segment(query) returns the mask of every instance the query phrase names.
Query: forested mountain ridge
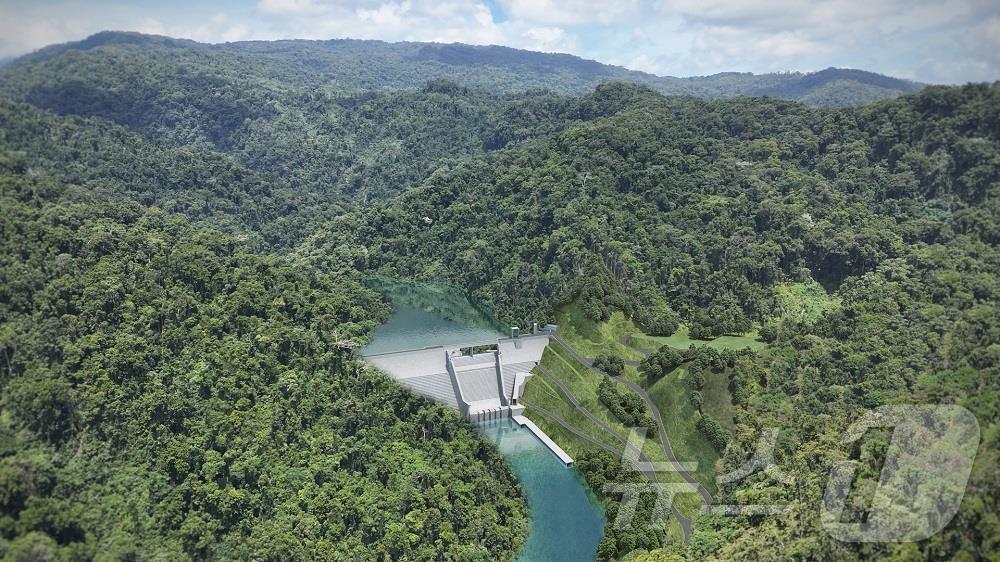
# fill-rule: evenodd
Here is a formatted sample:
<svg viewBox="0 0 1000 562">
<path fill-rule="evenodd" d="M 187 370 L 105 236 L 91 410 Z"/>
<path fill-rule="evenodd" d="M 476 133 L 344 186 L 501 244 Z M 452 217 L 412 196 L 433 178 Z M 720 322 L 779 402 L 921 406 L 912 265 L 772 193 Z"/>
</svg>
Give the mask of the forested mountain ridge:
<svg viewBox="0 0 1000 562">
<path fill-rule="evenodd" d="M 302 271 L 283 259 L 249 253 L 243 241 L 209 229 L 192 227 L 183 218 L 62 181 L 26 164 L 22 155 L 0 149 L 0 354 L 4 358 L 0 374 L 0 554 L 11 560 L 166 558 L 170 559 L 407 559 L 512 557 L 523 538 L 527 519 L 519 488 L 497 451 L 451 410 L 415 396 L 381 374 L 362 366 L 352 352 L 389 313 L 381 298 L 352 279 Z"/>
<path fill-rule="evenodd" d="M 498 96 L 464 88 L 450 82 L 434 81 L 416 91 L 362 94 L 343 97 L 305 94 L 291 103 L 269 100 L 276 107 L 265 117 L 219 127 L 200 110 L 177 117 L 168 106 L 175 89 L 163 87 L 157 96 L 125 104 L 134 111 L 122 113 L 121 104 L 105 99 L 66 98 L 60 109 L 69 115 L 57 116 L 31 105 L 0 101 L 0 136 L 9 149 L 23 152 L 28 166 L 46 169 L 63 180 L 135 199 L 243 236 L 257 248 L 290 248 L 324 221 L 357 204 L 389 197 L 416 183 L 445 163 L 490 152 L 556 132 L 572 124 L 610 115 L 640 100 L 636 96 L 614 97 L 597 94 L 575 98 L 541 93 L 512 96 Z M 181 90 L 189 107 L 214 99 L 212 90 Z M 237 92 L 236 85 L 229 85 L 226 94 Z M 143 74 L 150 79 L 160 76 L 156 72 Z M 98 91 L 114 87 L 104 82 Z"/>
<path fill-rule="evenodd" d="M 692 319 L 715 304 L 743 312 L 737 324 L 772 317 L 776 306 L 770 286 L 786 279 L 814 278 L 833 290 L 847 277 L 863 274 L 917 240 L 933 240 L 945 220 L 951 233 L 973 228 L 987 243 L 997 242 L 988 218 L 994 213 L 997 86 L 974 85 L 964 89 L 932 88 L 919 96 L 853 110 L 819 111 L 781 100 L 749 99 L 718 101 L 663 97 L 637 86 L 610 84 L 597 88 L 596 99 L 632 99 L 613 115 L 574 125 L 561 133 L 484 158 L 440 169 L 421 185 L 356 213 L 337 219 L 300 250 L 327 262 L 363 263 L 372 268 L 430 277 L 445 275 L 498 307 L 498 314 L 517 322 L 546 314 L 547 307 L 580 291 L 581 275 L 608 270 L 648 306 L 647 287 L 658 287 L 677 310 Z M 360 248 L 336 237 L 342 234 L 349 240 L 364 240 L 362 262 L 352 255 L 337 256 L 335 248 Z M 713 333 L 741 333 L 743 329 L 719 326 Z"/>
<path fill-rule="evenodd" d="M 700 516 L 689 544 L 667 544 L 643 527 L 606 536 L 602 559 L 656 546 L 668 560 L 831 560 L 988 559 L 996 549 L 998 417 L 998 190 L 1000 186 L 1000 84 L 942 88 L 858 108 L 818 109 L 772 97 L 713 100 L 663 96 L 647 86 L 609 82 L 579 97 L 541 92 L 494 94 L 439 79 L 402 91 L 359 92 L 309 86 L 319 74 L 280 55 L 251 73 L 237 63 L 289 45 L 205 46 L 167 39 L 109 34 L 92 37 L 88 51 L 65 45 L 21 60 L 1 75 L 0 138 L 0 555 L 15 558 L 288 558 L 512 559 L 523 538 L 527 513 L 512 475 L 495 450 L 449 410 L 429 404 L 358 364 L 351 352 L 387 314 L 387 305 L 357 281 L 366 275 L 454 282 L 493 307 L 504 321 L 546 320 L 570 301 L 596 322 L 622 312 L 651 334 L 670 334 L 682 323 L 696 337 L 758 330 L 770 349 L 726 358 L 736 429 L 717 471 L 728 472 L 748 459 L 761 429 L 781 428 L 775 460 L 802 485 L 784 488 L 762 475 L 720 489 L 716 501 L 788 504 L 789 518 Z M 913 402 L 962 404 L 977 415 L 984 436 L 962 510 L 946 530 L 920 543 L 862 545 L 833 541 L 818 524 L 823 478 L 838 460 L 857 459 L 866 486 L 877 478 L 884 435 L 857 451 L 837 448 L 842 430 L 868 407 Z M 819 281 L 838 304 L 805 321 L 784 311 L 779 294 L 789 283 Z M 863 516 L 863 497 L 850 507 Z"/>
<path fill-rule="evenodd" d="M 173 61 L 185 73 L 216 76 L 236 68 L 251 81 L 266 82 L 273 88 L 302 87 L 351 92 L 418 88 L 429 79 L 447 79 L 465 86 L 501 93 L 518 93 L 534 89 L 545 89 L 561 94 L 582 95 L 605 81 L 623 81 L 646 85 L 667 95 L 691 95 L 708 98 L 767 95 L 797 100 L 816 106 L 856 105 L 919 91 L 924 85 L 860 70 L 831 68 L 811 73 L 727 73 L 687 78 L 663 77 L 562 54 L 533 52 L 498 46 L 402 42 L 398 43 L 346 39 L 323 41 L 290 40 L 266 42 L 254 41 L 210 45 L 164 37 L 118 32 L 103 32 L 78 42 L 51 46 L 15 60 L 0 76 L 0 81 L 15 82 L 19 98 L 39 105 L 47 80 L 33 76 L 33 69 L 68 70 L 69 65 L 90 65 L 94 58 L 121 62 L 129 58 L 143 61 L 136 67 Z"/>
<path fill-rule="evenodd" d="M 480 159 L 441 169 L 420 185 L 394 198 L 337 218 L 296 251 L 305 264 L 322 269 L 350 267 L 381 274 L 423 279 L 447 279 L 468 289 L 514 323 L 551 317 L 556 306 L 575 301 L 594 322 L 621 310 L 650 333 L 670 334 L 683 321 L 695 337 L 746 333 L 756 322 L 772 349 L 735 362 L 728 380 L 739 412 L 737 430 L 718 471 L 726 474 L 749 460 L 761 428 L 780 428 L 777 462 L 802 485 L 788 489 L 762 475 L 721 489 L 715 501 L 738 503 L 748 497 L 789 506 L 789 518 L 701 516 L 689 547 L 668 546 L 668 552 L 684 559 L 755 560 L 765 558 L 824 560 L 906 559 L 913 557 L 987 559 L 1000 529 L 996 521 L 998 393 L 1000 263 L 997 196 L 1000 185 L 1000 84 L 928 89 L 918 95 L 851 110 L 819 111 L 774 99 L 711 101 L 662 97 L 633 86 L 614 84 L 600 87 L 602 97 L 635 97 L 642 101 L 619 112 Z M 878 453 L 843 453 L 828 446 L 868 407 L 908 402 L 962 404 L 977 415 L 984 437 L 960 513 L 943 532 L 917 544 L 853 545 L 832 540 L 819 525 L 817 512 L 823 501 L 821 479 L 833 463 L 849 458 L 861 461 L 863 478 L 871 486 L 880 472 Z M 841 303 L 812 322 L 785 316 L 775 290 L 781 284 L 818 281 Z M 605 556 L 621 556 L 636 547 L 635 536 L 625 533 L 617 544 L 601 545 Z M 865 510 L 863 498 L 850 507 L 859 518 Z M 884 435 L 871 448 L 886 447 Z"/>
</svg>

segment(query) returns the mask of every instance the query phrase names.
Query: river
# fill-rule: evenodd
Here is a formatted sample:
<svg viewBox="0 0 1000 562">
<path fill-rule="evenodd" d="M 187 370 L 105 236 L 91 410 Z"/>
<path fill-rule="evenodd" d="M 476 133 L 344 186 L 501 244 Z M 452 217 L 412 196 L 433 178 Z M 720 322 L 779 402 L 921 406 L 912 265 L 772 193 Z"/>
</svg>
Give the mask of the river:
<svg viewBox="0 0 1000 562">
<path fill-rule="evenodd" d="M 595 559 L 597 545 L 602 538 L 605 518 L 597 500 L 589 492 L 578 469 L 565 467 L 530 431 L 520 428 L 509 420 L 480 425 L 480 431 L 496 445 L 513 468 L 526 494 L 531 514 L 528 537 L 518 558 L 519 562 L 586 561 Z M 388 322 L 377 330 L 371 343 L 362 350 L 364 355 L 432 346 L 484 341 L 503 335 L 484 307 L 478 306 L 455 289 L 437 285 L 409 284 L 379 280 L 376 285 L 393 301 L 393 313 Z"/>
</svg>

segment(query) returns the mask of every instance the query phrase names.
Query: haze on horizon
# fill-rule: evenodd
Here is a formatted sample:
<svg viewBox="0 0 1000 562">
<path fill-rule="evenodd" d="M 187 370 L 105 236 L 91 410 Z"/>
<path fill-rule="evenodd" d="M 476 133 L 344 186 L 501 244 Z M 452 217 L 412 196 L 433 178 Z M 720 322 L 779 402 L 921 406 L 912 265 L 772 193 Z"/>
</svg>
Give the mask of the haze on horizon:
<svg viewBox="0 0 1000 562">
<path fill-rule="evenodd" d="M 857 68 L 929 83 L 957 83 L 1000 80 L 1000 4 L 993 0 L 830 0 L 810 1 L 778 0 L 765 5 L 755 0 L 624 0 L 612 3 L 589 0 L 262 0 L 176 1 L 168 4 L 147 0 L 127 3 L 114 0 L 0 0 L 0 58 L 17 56 L 51 44 L 78 40 L 102 30 L 136 31 L 213 43 L 246 40 L 349 38 L 494 44 L 539 51 L 562 52 L 660 75 L 689 76 L 729 71 L 749 72 L 812 71 L 832 66 Z"/>
</svg>

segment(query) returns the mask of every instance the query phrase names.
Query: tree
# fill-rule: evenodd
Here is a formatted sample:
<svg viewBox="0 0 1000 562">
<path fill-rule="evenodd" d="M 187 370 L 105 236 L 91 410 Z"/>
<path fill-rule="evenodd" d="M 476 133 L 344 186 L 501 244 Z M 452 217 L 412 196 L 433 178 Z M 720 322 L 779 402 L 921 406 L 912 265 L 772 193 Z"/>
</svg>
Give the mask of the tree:
<svg viewBox="0 0 1000 562">
<path fill-rule="evenodd" d="M 682 353 L 668 345 L 663 345 L 660 349 L 643 359 L 640 363 L 639 370 L 646 376 L 647 384 L 651 384 L 658 380 L 678 367 L 685 361 L 684 355 Z"/>
<path fill-rule="evenodd" d="M 610 375 L 616 377 L 620 376 L 624 373 L 625 365 L 624 360 L 619 356 L 612 354 L 600 354 L 593 359 L 593 366 Z"/>
<path fill-rule="evenodd" d="M 703 414 L 697 422 L 697 427 L 709 440 L 717 450 L 722 451 L 726 449 L 731 439 L 731 435 L 721 427 L 717 420 L 707 414 Z"/>
<path fill-rule="evenodd" d="M 702 409 L 703 399 L 701 392 L 697 390 L 692 390 L 689 395 L 689 400 L 694 408 L 698 410 L 699 413 L 702 413 Z"/>
</svg>

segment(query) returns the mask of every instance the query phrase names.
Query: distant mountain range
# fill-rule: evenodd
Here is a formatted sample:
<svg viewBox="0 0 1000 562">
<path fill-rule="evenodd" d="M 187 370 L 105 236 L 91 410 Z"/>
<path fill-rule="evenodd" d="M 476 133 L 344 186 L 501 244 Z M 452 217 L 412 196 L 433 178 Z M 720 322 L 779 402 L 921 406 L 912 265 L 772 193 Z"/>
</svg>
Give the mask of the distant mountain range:
<svg viewBox="0 0 1000 562">
<path fill-rule="evenodd" d="M 99 59 L 158 66 L 175 63 L 180 73 L 223 74 L 235 68 L 250 80 L 266 82 L 276 89 L 285 89 L 287 85 L 328 88 L 349 92 L 416 88 L 432 79 L 444 78 L 463 85 L 501 93 L 513 93 L 542 88 L 561 94 L 582 94 L 603 82 L 623 81 L 641 84 L 665 94 L 717 98 L 740 96 L 771 96 L 800 101 L 811 106 L 835 106 L 858 105 L 920 91 L 925 85 L 861 70 L 831 68 L 811 73 L 796 72 L 761 74 L 731 72 L 685 78 L 658 76 L 564 54 L 543 53 L 498 46 L 491 46 L 342 39 L 322 41 L 300 40 L 262 41 L 211 44 L 136 33 L 101 32 L 81 41 L 50 46 L 2 65 L 3 91 L 31 89 L 34 76 L 48 68 L 68 69 L 96 64 Z"/>
</svg>

